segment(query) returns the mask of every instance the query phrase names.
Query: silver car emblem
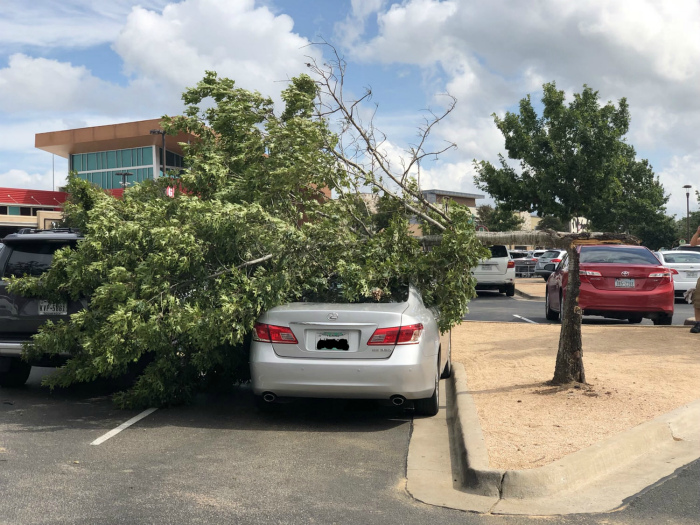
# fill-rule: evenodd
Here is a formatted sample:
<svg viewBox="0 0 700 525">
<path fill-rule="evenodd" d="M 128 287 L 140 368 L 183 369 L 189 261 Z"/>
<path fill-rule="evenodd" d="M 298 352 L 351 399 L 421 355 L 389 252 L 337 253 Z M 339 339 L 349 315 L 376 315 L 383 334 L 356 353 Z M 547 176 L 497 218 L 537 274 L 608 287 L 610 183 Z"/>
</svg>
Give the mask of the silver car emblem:
<svg viewBox="0 0 700 525">
<path fill-rule="evenodd" d="M 334 312 L 328 314 L 328 319 L 331 320 L 337 320 L 338 318 L 338 313 Z"/>
<path fill-rule="evenodd" d="M 621 274 L 621 276 L 628 276 L 630 275 L 628 271 L 622 271 Z"/>
</svg>

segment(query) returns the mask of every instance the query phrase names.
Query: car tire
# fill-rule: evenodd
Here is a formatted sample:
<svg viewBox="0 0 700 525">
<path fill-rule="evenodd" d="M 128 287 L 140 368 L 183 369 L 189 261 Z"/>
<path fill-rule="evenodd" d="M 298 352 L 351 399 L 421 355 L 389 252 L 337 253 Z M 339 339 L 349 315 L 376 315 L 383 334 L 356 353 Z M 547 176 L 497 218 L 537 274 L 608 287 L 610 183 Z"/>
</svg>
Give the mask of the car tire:
<svg viewBox="0 0 700 525">
<path fill-rule="evenodd" d="M 4 371 L 0 372 L 0 387 L 9 388 L 14 388 L 19 387 L 25 384 L 30 374 L 32 366 L 19 358 L 11 357 L 9 358 L 0 358 L 1 359 L 9 359 L 9 367 Z"/>
<path fill-rule="evenodd" d="M 550 303 L 550 298 L 549 293 L 546 289 L 545 302 L 545 308 L 546 310 L 545 315 L 547 320 L 551 321 L 555 321 L 559 320 L 560 314 L 556 311 L 551 308 Z"/>
<path fill-rule="evenodd" d="M 642 322 L 643 318 L 642 316 L 632 316 L 634 317 L 629 317 L 628 320 L 630 324 L 638 324 Z"/>
<path fill-rule="evenodd" d="M 515 295 L 515 285 L 513 284 L 506 286 L 505 291 L 506 296 L 511 297 Z"/>
<path fill-rule="evenodd" d="M 414 400 L 414 411 L 415 415 L 430 417 L 437 415 L 439 411 L 439 378 L 438 367 L 436 367 L 435 382 L 435 387 L 432 396 L 428 398 L 418 399 Z"/>
<path fill-rule="evenodd" d="M 673 317 L 672 315 L 662 314 L 659 315 L 659 316 L 653 319 L 653 324 L 656 325 L 663 325 L 665 326 L 672 325 L 672 321 Z"/>
<path fill-rule="evenodd" d="M 446 379 L 450 377 L 451 377 L 452 373 L 451 352 L 451 346 L 448 350 L 447 358 L 445 366 L 440 376 L 440 379 Z"/>
</svg>

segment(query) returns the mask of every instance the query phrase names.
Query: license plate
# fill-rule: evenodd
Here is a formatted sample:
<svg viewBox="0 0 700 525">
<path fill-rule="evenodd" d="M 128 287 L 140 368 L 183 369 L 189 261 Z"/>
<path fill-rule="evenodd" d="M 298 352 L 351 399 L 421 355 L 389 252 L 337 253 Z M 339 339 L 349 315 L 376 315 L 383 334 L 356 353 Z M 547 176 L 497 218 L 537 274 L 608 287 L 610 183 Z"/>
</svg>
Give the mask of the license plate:
<svg viewBox="0 0 700 525">
<path fill-rule="evenodd" d="M 483 271 L 492 271 L 494 267 L 491 265 L 481 265 L 480 268 Z"/>
<path fill-rule="evenodd" d="M 616 279 L 615 282 L 615 287 L 626 288 L 634 288 L 635 286 L 635 280 L 633 279 Z"/>
<path fill-rule="evenodd" d="M 336 331 L 325 331 L 317 333 L 316 340 L 316 350 L 341 351 L 345 351 L 349 350 L 348 335 L 346 332 Z"/>
<path fill-rule="evenodd" d="M 697 277 L 698 273 L 697 271 L 687 271 L 686 274 L 687 277 L 691 278 L 695 278 Z"/>
<path fill-rule="evenodd" d="M 39 315 L 67 315 L 67 303 L 50 303 L 46 300 L 40 300 L 39 302 L 38 311 Z"/>
</svg>

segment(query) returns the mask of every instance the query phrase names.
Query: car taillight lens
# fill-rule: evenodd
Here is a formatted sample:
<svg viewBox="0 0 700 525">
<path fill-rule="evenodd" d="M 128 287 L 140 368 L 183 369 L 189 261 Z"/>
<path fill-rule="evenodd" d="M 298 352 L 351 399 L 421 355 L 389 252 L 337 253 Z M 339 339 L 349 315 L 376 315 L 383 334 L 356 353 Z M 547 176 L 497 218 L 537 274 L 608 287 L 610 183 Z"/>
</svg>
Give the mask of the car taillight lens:
<svg viewBox="0 0 700 525">
<path fill-rule="evenodd" d="M 592 278 L 601 278 L 602 276 L 601 272 L 596 271 L 584 270 L 580 270 L 579 274 L 580 276 L 580 281 L 583 282 L 587 282 Z"/>
<path fill-rule="evenodd" d="M 289 327 L 284 327 L 259 323 L 254 324 L 253 338 L 255 341 L 276 343 L 283 344 L 298 344 L 298 341 Z"/>
<path fill-rule="evenodd" d="M 672 279 L 672 270 L 666 270 L 662 272 L 657 272 L 649 274 L 649 278 L 652 279 L 661 279 L 662 281 L 666 280 L 671 281 Z"/>
<path fill-rule="evenodd" d="M 672 275 L 678 275 L 679 272 L 675 269 L 669 269 Z"/>
<path fill-rule="evenodd" d="M 552 259 L 548 262 L 553 263 L 557 263 L 561 262 L 562 259 L 560 258 L 554 258 L 556 259 Z"/>
<path fill-rule="evenodd" d="M 509 260 L 507 264 L 507 268 L 514 268 L 515 266 L 515 262 L 513 260 Z"/>
<path fill-rule="evenodd" d="M 379 345 L 414 344 L 418 343 L 423 332 L 423 325 L 420 323 L 399 327 L 381 328 L 376 330 L 368 340 L 367 345 Z"/>
</svg>

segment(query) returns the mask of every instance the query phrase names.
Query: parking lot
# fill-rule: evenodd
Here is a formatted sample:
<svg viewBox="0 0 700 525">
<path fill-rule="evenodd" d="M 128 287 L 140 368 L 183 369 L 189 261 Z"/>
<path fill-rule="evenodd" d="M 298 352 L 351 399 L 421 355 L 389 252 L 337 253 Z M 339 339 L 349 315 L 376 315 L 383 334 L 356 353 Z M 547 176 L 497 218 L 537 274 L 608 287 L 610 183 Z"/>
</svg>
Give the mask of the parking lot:
<svg viewBox="0 0 700 525">
<path fill-rule="evenodd" d="M 98 445 L 91 444 L 142 412 L 119 410 L 110 403 L 110 390 L 95 383 L 52 392 L 40 387 L 41 378 L 51 369 L 34 368 L 26 387 L 0 391 L 0 524 L 69 523 L 382 523 L 498 523 L 510 524 L 533 523 L 529 517 L 482 516 L 424 504 L 414 500 L 406 490 L 406 461 L 412 426 L 412 413 L 397 408 L 364 401 L 298 401 L 271 413 L 258 412 L 247 387 L 224 393 L 201 395 L 192 405 L 159 409 Z M 632 501 L 626 510 L 612 514 L 556 518 L 555 523 L 655 523 L 670 517 L 672 523 L 692 523 L 696 516 L 700 465 L 696 464 Z M 545 320 L 540 302 L 485 293 L 472 302 L 469 316 L 497 320 L 499 316 L 518 322 L 529 322 L 514 316 Z"/>
</svg>

